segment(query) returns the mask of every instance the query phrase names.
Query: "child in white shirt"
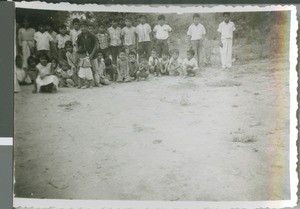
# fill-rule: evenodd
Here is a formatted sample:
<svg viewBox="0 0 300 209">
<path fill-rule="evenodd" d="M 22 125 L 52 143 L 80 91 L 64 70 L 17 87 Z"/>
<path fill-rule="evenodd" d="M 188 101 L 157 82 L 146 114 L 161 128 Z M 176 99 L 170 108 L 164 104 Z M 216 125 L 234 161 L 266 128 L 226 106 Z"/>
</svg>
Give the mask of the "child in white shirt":
<svg viewBox="0 0 300 209">
<path fill-rule="evenodd" d="M 167 70 L 168 68 L 169 75 L 176 76 L 177 76 L 180 74 L 178 73 L 182 71 L 182 61 L 179 57 L 179 51 L 178 49 L 174 49 L 172 52 L 172 58 L 171 56 L 168 66 Z"/>
<path fill-rule="evenodd" d="M 203 56 L 202 57 L 203 49 L 203 42 L 205 37 L 206 31 L 204 27 L 200 22 L 200 15 L 198 14 L 194 14 L 193 17 L 193 22 L 189 27 L 187 34 L 188 35 L 190 48 L 192 48 L 195 52 L 196 58 L 198 62 L 198 66 L 200 66 L 201 60 Z"/>
<path fill-rule="evenodd" d="M 159 59 L 160 67 L 160 71 L 162 75 L 169 75 L 168 69 L 169 61 L 169 52 L 165 50 L 163 50 L 162 54 L 162 58 Z"/>
<path fill-rule="evenodd" d="M 187 51 L 187 57 L 184 59 L 183 64 L 182 71 L 180 72 L 181 76 L 185 77 L 189 76 L 190 77 L 194 77 L 199 69 L 197 62 L 198 61 L 194 58 L 195 52 L 195 51 L 191 49 Z"/>
<path fill-rule="evenodd" d="M 152 74 L 154 74 L 154 76 L 159 76 L 161 75 L 160 70 L 159 62 L 159 58 L 158 58 L 156 50 L 152 50 L 151 55 L 149 58 L 150 72 Z"/>
<path fill-rule="evenodd" d="M 158 18 L 158 24 L 154 27 L 153 32 L 155 33 L 156 43 L 156 49 L 159 57 L 163 56 L 162 55 L 163 50 L 165 50 L 169 51 L 168 41 L 169 35 L 169 34 L 172 30 L 172 28 L 167 24 L 165 24 L 165 16 L 163 15 L 159 15 Z"/>
<path fill-rule="evenodd" d="M 125 20 L 125 24 L 126 26 L 122 29 L 122 33 L 121 33 L 123 41 L 124 48 L 125 48 L 127 56 L 130 53 L 128 52 L 134 51 L 135 53 L 136 49 L 136 32 L 135 34 L 136 29 L 133 25 L 132 27 L 132 20 L 128 17 L 126 17 Z"/>
<path fill-rule="evenodd" d="M 39 29 L 39 31 L 34 34 L 34 39 L 36 44 L 36 48 L 38 57 L 42 54 L 46 54 L 49 58 L 50 56 L 50 46 L 52 43 L 53 39 L 51 35 L 47 32 L 45 26 L 42 24 L 40 24 Z"/>
<path fill-rule="evenodd" d="M 223 69 L 228 68 L 230 68 L 232 65 L 232 56 L 233 36 L 233 32 L 235 31 L 235 27 L 234 23 L 229 20 L 230 16 L 230 13 L 226 12 L 224 13 L 223 14 L 224 20 L 223 22 L 219 24 L 218 31 L 220 34 L 220 50 L 222 66 Z"/>
</svg>

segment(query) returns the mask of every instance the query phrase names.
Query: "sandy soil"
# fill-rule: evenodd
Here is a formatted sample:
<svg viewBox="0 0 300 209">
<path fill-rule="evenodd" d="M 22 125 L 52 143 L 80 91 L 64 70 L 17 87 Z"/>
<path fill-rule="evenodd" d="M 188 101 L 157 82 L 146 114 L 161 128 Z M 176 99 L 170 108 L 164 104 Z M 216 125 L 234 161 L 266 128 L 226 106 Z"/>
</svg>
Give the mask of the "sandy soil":
<svg viewBox="0 0 300 209">
<path fill-rule="evenodd" d="M 228 200 L 273 200 L 290 198 L 288 162 L 289 148 L 289 77 L 288 61 L 282 58 L 256 61 L 245 64 L 237 64 L 230 70 L 225 71 L 217 68 L 205 68 L 198 77 L 183 79 L 176 77 L 167 77 L 153 78 L 148 81 L 114 84 L 104 87 L 82 90 L 64 88 L 55 94 L 31 94 L 32 86 L 23 86 L 22 92 L 15 95 L 15 193 L 17 197 L 83 199 L 159 200 L 171 200 L 175 201 L 194 200 L 207 200 L 211 201 Z"/>
</svg>

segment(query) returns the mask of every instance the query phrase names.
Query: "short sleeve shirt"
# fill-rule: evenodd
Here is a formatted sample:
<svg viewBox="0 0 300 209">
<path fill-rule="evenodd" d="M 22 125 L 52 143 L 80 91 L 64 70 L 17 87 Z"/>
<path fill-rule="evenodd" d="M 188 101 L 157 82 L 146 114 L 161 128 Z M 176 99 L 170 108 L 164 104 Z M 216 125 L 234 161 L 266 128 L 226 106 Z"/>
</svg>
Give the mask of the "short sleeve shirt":
<svg viewBox="0 0 300 209">
<path fill-rule="evenodd" d="M 39 63 L 36 67 L 38 70 L 40 75 L 41 74 L 51 74 L 51 63 L 49 63 L 45 66 L 43 66 L 43 65 Z"/>
<path fill-rule="evenodd" d="M 194 67 L 198 67 L 198 65 L 197 61 L 193 56 L 193 59 L 192 57 L 189 61 L 186 57 L 183 62 L 183 66 L 189 66 L 187 65 Z"/>
<path fill-rule="evenodd" d="M 130 27 L 124 27 L 122 30 L 122 36 L 124 36 L 124 45 L 126 46 L 135 45 L 136 43 L 136 39 L 135 34 L 136 28 L 132 26 L 133 27 L 128 28 Z"/>
<path fill-rule="evenodd" d="M 37 50 L 50 50 L 50 42 L 54 40 L 53 39 L 51 35 L 46 31 L 47 32 L 42 33 L 39 31 L 34 34 L 34 39 L 37 43 Z"/>
<path fill-rule="evenodd" d="M 204 36 L 206 33 L 206 31 L 203 25 L 199 23 L 200 24 L 196 25 L 193 23 L 194 24 L 190 25 L 188 30 L 187 33 L 188 36 L 191 36 L 191 40 L 199 40 L 204 37 Z"/>
<path fill-rule="evenodd" d="M 236 28 L 235 27 L 234 23 L 230 21 L 227 24 L 224 20 L 223 22 L 219 24 L 218 31 L 219 32 L 221 33 L 221 39 L 232 39 L 233 37 L 233 30 L 234 32 Z"/>
<path fill-rule="evenodd" d="M 96 36 L 98 40 L 99 47 L 100 49 L 104 49 L 108 48 L 108 43 L 109 45 L 108 40 L 108 36 L 110 36 L 106 33 L 100 34 L 102 33 L 97 33 Z"/>
<path fill-rule="evenodd" d="M 169 36 L 169 32 L 173 31 L 172 30 L 172 29 L 169 25 L 165 24 L 163 26 L 159 25 L 156 25 L 153 30 L 153 32 L 157 33 L 156 34 L 156 38 L 162 40 L 166 40 Z"/>
<path fill-rule="evenodd" d="M 109 28 L 108 29 L 108 33 L 110 37 L 110 45 L 113 46 L 120 46 L 121 44 L 121 29 L 119 27 L 115 28 L 111 27 Z"/>
<path fill-rule="evenodd" d="M 63 35 L 59 34 L 56 36 L 56 40 L 58 48 L 61 49 L 65 47 L 65 45 L 66 41 L 71 40 L 70 36 L 66 34 L 67 35 L 61 36 Z"/>
<path fill-rule="evenodd" d="M 138 38 L 138 42 L 143 42 L 150 41 L 150 33 L 152 30 L 151 31 L 151 26 L 147 23 L 143 24 L 139 24 L 137 27 L 136 25 L 136 31 Z"/>
</svg>

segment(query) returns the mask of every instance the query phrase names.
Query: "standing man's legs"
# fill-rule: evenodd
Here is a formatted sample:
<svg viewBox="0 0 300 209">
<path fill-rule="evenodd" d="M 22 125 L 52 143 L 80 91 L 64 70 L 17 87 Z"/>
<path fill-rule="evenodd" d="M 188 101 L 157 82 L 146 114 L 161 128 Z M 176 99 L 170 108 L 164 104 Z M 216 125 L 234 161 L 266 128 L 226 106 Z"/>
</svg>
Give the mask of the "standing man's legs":
<svg viewBox="0 0 300 209">
<path fill-rule="evenodd" d="M 151 43 L 152 42 L 148 41 L 146 43 L 145 41 L 145 46 L 146 56 L 148 60 L 149 58 L 150 57 L 152 48 Z"/>
<path fill-rule="evenodd" d="M 139 59 L 142 57 L 145 52 L 145 50 L 144 52 L 145 46 L 144 47 L 145 43 L 146 42 L 139 42 L 138 45 L 138 51 Z"/>
<path fill-rule="evenodd" d="M 112 58 L 113 63 L 116 64 L 117 62 L 118 51 L 119 47 L 117 46 L 110 46 L 110 50 Z"/>
<path fill-rule="evenodd" d="M 232 39 L 226 39 L 227 45 L 226 63 L 226 67 L 230 68 L 232 65 Z"/>
<path fill-rule="evenodd" d="M 92 69 L 94 81 L 95 86 L 99 86 L 100 78 L 98 71 L 99 70 L 98 65 L 98 63 L 97 58 L 92 60 L 91 59 Z"/>
<path fill-rule="evenodd" d="M 222 68 L 224 69 L 226 68 L 226 64 L 227 50 L 227 44 L 226 40 L 223 39 L 222 41 L 223 47 L 220 47 L 220 52 L 221 58 Z"/>
<path fill-rule="evenodd" d="M 200 42 L 199 40 L 198 45 L 197 51 L 198 49 L 197 53 L 198 59 L 198 65 L 200 68 L 201 64 L 203 67 L 204 63 L 204 62 L 203 58 L 204 60 L 203 54 L 203 46 Z"/>
<path fill-rule="evenodd" d="M 192 40 L 191 43 L 191 47 L 189 47 L 193 49 L 195 53 L 195 57 L 198 63 L 198 67 L 200 63 L 200 51 L 199 47 L 200 43 L 200 40 Z"/>
</svg>

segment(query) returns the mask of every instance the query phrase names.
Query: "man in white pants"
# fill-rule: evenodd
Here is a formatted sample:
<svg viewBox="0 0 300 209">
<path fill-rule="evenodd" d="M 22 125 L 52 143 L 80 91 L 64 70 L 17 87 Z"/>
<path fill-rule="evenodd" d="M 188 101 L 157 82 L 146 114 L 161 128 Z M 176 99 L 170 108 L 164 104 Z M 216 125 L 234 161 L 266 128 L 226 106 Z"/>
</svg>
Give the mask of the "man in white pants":
<svg viewBox="0 0 300 209">
<path fill-rule="evenodd" d="M 235 27 L 234 23 L 229 20 L 230 16 L 230 13 L 226 12 L 224 13 L 223 14 L 224 20 L 223 22 L 219 24 L 218 31 L 219 33 L 220 31 L 220 48 L 222 67 L 223 69 L 230 68 L 232 65 L 232 55 L 233 35 L 233 31 L 235 31 Z"/>
</svg>

